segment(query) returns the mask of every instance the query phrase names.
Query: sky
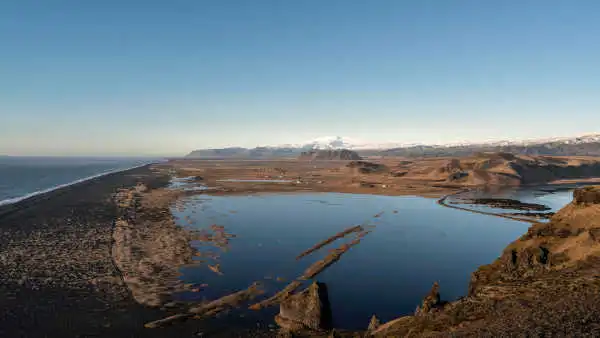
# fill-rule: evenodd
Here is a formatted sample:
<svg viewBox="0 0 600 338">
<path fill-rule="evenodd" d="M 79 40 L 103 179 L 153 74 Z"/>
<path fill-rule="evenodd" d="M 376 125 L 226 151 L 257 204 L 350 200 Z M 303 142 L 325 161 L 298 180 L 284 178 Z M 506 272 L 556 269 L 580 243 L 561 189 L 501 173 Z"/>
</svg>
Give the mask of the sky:
<svg viewBox="0 0 600 338">
<path fill-rule="evenodd" d="M 92 1 L 68 0 L 22 0 L 0 2 L 0 155 L 181 155 L 198 148 L 269 145 L 300 142 L 329 134 L 377 142 L 438 143 L 580 135 L 600 131 L 600 1 L 592 0 L 371 0 L 236 0 L 169 1 L 155 0 L 114 0 Z"/>
</svg>

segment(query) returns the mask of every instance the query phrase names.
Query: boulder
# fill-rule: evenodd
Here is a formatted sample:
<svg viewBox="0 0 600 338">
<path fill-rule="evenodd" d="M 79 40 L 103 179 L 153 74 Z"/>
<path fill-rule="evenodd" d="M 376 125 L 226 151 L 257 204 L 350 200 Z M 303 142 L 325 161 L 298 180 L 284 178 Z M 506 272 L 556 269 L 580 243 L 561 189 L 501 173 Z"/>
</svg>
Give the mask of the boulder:
<svg viewBox="0 0 600 338">
<path fill-rule="evenodd" d="M 324 283 L 315 282 L 306 289 L 301 292 L 290 296 L 280 304 L 280 312 L 275 318 L 276 323 L 283 329 L 292 332 L 305 330 L 312 331 L 321 331 L 330 329 L 331 325 L 331 310 L 328 298 L 327 288 Z"/>
</svg>

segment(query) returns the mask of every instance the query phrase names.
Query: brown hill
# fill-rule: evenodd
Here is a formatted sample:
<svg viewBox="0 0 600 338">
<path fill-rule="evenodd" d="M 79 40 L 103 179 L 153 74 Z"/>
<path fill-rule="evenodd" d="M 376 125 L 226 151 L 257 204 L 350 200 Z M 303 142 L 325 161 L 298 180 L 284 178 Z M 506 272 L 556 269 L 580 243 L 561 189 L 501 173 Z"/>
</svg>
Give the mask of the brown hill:
<svg viewBox="0 0 600 338">
<path fill-rule="evenodd" d="M 513 186 L 544 183 L 564 179 L 577 179 L 593 177 L 600 177 L 600 163 L 597 158 L 583 157 L 560 157 L 538 156 L 514 155 L 506 153 L 480 153 L 470 157 L 441 160 L 424 160 L 409 168 L 405 178 L 418 178 L 436 181 L 442 181 L 469 186 L 494 185 L 502 185 Z"/>
<path fill-rule="evenodd" d="M 313 150 L 305 152 L 302 152 L 298 159 L 301 160 L 361 160 L 362 158 L 355 152 L 350 150 L 343 149 L 339 150 Z"/>
</svg>

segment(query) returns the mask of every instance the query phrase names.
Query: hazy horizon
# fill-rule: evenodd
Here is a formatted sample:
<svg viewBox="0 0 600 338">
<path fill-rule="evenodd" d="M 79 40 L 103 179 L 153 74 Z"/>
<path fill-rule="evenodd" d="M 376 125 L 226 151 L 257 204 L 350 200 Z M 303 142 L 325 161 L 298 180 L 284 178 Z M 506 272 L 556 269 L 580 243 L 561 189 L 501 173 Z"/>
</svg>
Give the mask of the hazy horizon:
<svg viewBox="0 0 600 338">
<path fill-rule="evenodd" d="M 251 2 L 230 0 L 197 2 L 125 1 L 110 0 L 94 3 L 63 1 L 41 4 L 28 0 L 0 3 L 0 73 L 0 155 L 181 156 L 195 149 L 234 146 L 248 147 L 296 143 L 328 135 L 350 137 L 374 143 L 395 142 L 433 144 L 577 136 L 596 132 L 589 127 L 600 125 L 600 69 L 596 64 L 600 56 L 600 48 L 594 42 L 600 34 L 599 3 L 595 1 L 534 0 L 485 2 L 473 0 L 404 2 L 393 0 L 363 2 L 346 0 L 285 2 L 269 0 Z"/>
</svg>

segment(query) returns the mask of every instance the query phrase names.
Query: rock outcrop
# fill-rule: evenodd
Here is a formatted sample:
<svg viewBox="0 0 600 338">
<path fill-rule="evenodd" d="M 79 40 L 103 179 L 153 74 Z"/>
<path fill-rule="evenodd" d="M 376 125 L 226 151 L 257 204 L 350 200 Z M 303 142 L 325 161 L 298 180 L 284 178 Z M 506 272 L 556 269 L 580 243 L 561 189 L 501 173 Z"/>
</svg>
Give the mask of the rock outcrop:
<svg viewBox="0 0 600 338">
<path fill-rule="evenodd" d="M 299 293 L 292 295 L 283 301 L 280 305 L 280 312 L 275 318 L 276 323 L 283 329 L 290 332 L 305 331 L 321 331 L 330 329 L 331 325 L 331 310 L 328 298 L 327 288 L 324 283 L 314 282 L 306 289 Z"/>
<path fill-rule="evenodd" d="M 371 318 L 371 319 L 367 328 L 367 333 L 372 333 L 374 332 L 380 327 L 381 323 L 379 319 L 374 315 Z"/>
<path fill-rule="evenodd" d="M 346 167 L 353 169 L 354 169 L 359 173 L 363 174 L 367 174 L 383 172 L 388 171 L 388 169 L 385 165 L 366 161 L 353 161 L 346 165 Z"/>
<path fill-rule="evenodd" d="M 415 312 L 415 316 L 420 316 L 425 315 L 439 308 L 442 303 L 440 296 L 439 290 L 439 286 L 438 282 L 434 282 L 432 288 L 427 296 L 423 300 L 421 305 L 416 308 Z"/>
<path fill-rule="evenodd" d="M 582 205 L 591 204 L 600 204 L 600 187 L 585 187 L 587 188 L 577 189 L 573 192 L 574 202 L 576 204 L 584 204 Z"/>
</svg>

